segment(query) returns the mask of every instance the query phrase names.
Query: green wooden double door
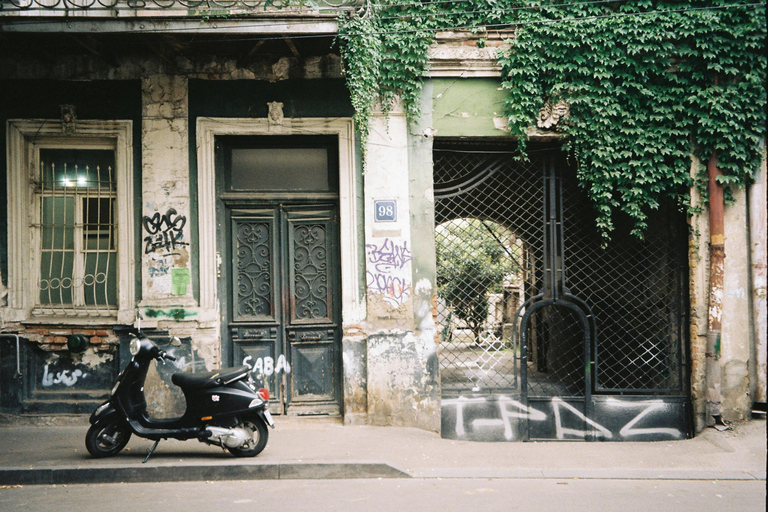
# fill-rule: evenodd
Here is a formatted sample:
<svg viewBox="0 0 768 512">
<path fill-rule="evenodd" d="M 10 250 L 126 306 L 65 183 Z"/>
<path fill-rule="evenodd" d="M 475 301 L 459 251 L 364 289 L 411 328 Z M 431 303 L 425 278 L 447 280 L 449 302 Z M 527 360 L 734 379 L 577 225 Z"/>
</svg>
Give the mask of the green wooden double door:
<svg viewBox="0 0 768 512">
<path fill-rule="evenodd" d="M 230 184 L 238 180 L 226 178 L 237 173 L 266 172 L 250 169 L 264 159 L 273 162 L 274 152 L 258 153 L 241 165 L 226 156 L 233 152 L 224 152 L 218 207 L 220 261 L 219 268 L 219 291 L 222 310 L 222 349 L 224 358 L 232 365 L 249 364 L 255 381 L 270 391 L 272 412 L 303 415 L 317 414 L 338 415 L 340 411 L 340 264 L 337 195 L 333 192 L 332 158 L 325 159 L 326 165 L 316 165 L 301 158 L 302 148 L 294 140 L 280 151 L 290 157 L 293 151 L 299 156 L 287 166 L 298 166 L 298 171 L 271 170 L 269 187 L 286 189 L 292 186 L 291 192 L 258 190 L 267 180 L 257 179 L 239 189 Z M 331 177 L 302 182 L 297 173 L 320 173 L 327 172 Z"/>
</svg>

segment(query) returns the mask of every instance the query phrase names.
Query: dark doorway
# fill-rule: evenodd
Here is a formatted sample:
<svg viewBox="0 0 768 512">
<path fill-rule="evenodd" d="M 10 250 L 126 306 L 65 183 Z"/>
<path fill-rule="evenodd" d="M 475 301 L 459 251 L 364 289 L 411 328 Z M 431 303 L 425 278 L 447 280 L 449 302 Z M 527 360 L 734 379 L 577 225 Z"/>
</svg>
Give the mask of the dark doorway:
<svg viewBox="0 0 768 512">
<path fill-rule="evenodd" d="M 254 379 L 271 392 L 273 412 L 300 415 L 319 414 L 340 415 L 340 349 L 338 195 L 338 150 L 335 138 L 322 136 L 234 136 L 217 138 L 217 238 L 220 256 L 218 289 L 222 311 L 222 352 L 229 365 L 247 364 L 251 366 Z"/>
<path fill-rule="evenodd" d="M 529 146 L 528 159 L 517 159 L 512 143 L 441 139 L 434 143 L 434 172 L 441 385 L 443 396 L 443 434 L 493 441 L 498 433 L 502 439 L 611 439 L 689 434 L 687 419 L 686 307 L 687 299 L 687 229 L 684 216 L 671 200 L 650 213 L 644 239 L 632 235 L 629 219 L 617 215 L 611 242 L 604 246 L 596 227 L 595 213 L 566 154 L 557 146 Z M 652 420 L 654 428 L 632 431 L 635 419 Z"/>
</svg>

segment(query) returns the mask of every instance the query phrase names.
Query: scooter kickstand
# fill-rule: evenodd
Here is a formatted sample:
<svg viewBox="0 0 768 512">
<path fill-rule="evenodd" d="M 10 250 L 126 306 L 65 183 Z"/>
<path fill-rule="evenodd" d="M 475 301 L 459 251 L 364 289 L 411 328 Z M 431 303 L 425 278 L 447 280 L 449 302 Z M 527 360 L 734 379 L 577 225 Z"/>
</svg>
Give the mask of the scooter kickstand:
<svg viewBox="0 0 768 512">
<path fill-rule="evenodd" d="M 158 445 L 160 441 L 160 439 L 157 439 L 149 450 L 146 457 L 143 462 L 144 463 L 146 463 L 155 450 Z"/>
</svg>

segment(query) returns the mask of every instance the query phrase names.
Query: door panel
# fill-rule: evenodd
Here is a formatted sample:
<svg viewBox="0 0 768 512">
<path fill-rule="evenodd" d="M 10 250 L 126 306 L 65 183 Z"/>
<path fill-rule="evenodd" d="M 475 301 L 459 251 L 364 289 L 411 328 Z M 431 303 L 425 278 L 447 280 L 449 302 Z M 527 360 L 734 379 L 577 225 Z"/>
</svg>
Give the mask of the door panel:
<svg viewBox="0 0 768 512">
<path fill-rule="evenodd" d="M 233 210 L 231 219 L 232 223 L 232 245 L 233 267 L 232 272 L 234 297 L 232 321 L 237 322 L 276 322 L 276 281 L 274 260 L 276 253 L 276 222 L 274 210 L 258 211 L 243 211 Z"/>
<path fill-rule="evenodd" d="M 284 220 L 288 266 L 288 304 L 289 314 L 286 323 L 286 337 L 289 347 L 288 351 L 293 368 L 289 378 L 288 403 L 295 407 L 300 406 L 309 411 L 320 412 L 334 406 L 338 392 L 336 369 L 338 330 L 333 318 L 336 279 L 333 274 L 337 245 L 333 243 L 336 238 L 335 211 L 331 208 L 294 209 L 285 209 Z"/>
<path fill-rule="evenodd" d="M 272 209 L 231 209 L 230 214 L 231 236 L 231 269 L 228 273 L 231 278 L 230 290 L 231 318 L 229 328 L 234 365 L 247 364 L 253 368 L 252 376 L 259 386 L 267 388 L 274 402 L 272 409 L 275 413 L 282 413 L 283 396 L 279 373 L 275 372 L 275 362 L 283 356 L 280 322 L 278 267 L 275 260 L 279 252 L 278 210 Z"/>
<path fill-rule="evenodd" d="M 333 205 L 313 206 L 275 204 L 271 207 L 248 209 L 240 206 L 226 209 L 231 231 L 230 255 L 227 259 L 231 265 L 226 274 L 230 276 L 228 299 L 231 305 L 227 330 L 232 344 L 233 364 L 250 364 L 254 379 L 269 390 L 273 398 L 272 411 L 276 413 L 311 414 L 339 414 L 339 341 L 337 296 L 337 216 Z"/>
</svg>

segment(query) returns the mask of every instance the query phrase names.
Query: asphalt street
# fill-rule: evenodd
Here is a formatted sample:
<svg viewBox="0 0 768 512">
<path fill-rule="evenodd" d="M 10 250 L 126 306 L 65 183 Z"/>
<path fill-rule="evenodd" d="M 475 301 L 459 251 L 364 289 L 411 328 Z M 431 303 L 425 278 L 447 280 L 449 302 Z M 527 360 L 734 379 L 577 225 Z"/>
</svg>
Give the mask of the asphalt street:
<svg viewBox="0 0 768 512">
<path fill-rule="evenodd" d="M 148 463 L 141 463 L 151 442 L 134 438 L 120 455 L 102 460 L 89 457 L 82 442 L 88 424 L 33 426 L 14 423 L 0 427 L 0 512 L 11 511 L 164 511 L 388 511 L 568 511 L 611 512 L 708 511 L 749 512 L 766 510 L 766 421 L 742 422 L 730 430 L 705 429 L 692 439 L 657 442 L 610 442 L 476 443 L 443 439 L 437 433 L 402 427 L 344 426 L 336 422 L 279 418 L 265 451 L 253 459 L 237 459 L 219 449 L 194 442 L 163 442 Z"/>
<path fill-rule="evenodd" d="M 363 479 L 354 480 L 233 481 L 45 486 L 25 486 L 0 489 L 0 510 L 38 511 L 75 510 L 79 512 L 130 511 L 239 511 L 423 511 L 427 512 L 478 511 L 529 511 L 660 512 L 711 511 L 748 512 L 765 510 L 765 481 L 598 480 L 565 479 L 561 480 L 527 479 Z"/>
</svg>

